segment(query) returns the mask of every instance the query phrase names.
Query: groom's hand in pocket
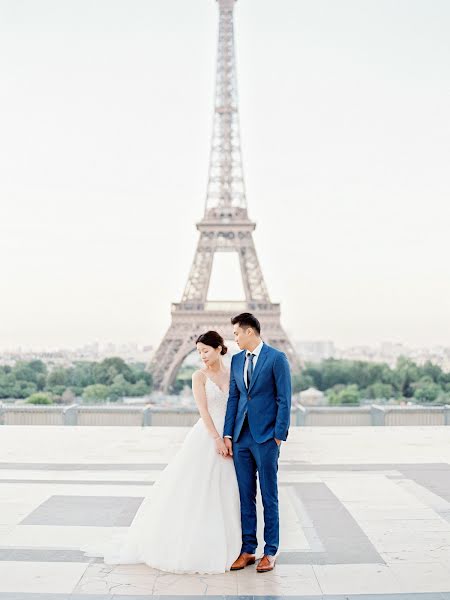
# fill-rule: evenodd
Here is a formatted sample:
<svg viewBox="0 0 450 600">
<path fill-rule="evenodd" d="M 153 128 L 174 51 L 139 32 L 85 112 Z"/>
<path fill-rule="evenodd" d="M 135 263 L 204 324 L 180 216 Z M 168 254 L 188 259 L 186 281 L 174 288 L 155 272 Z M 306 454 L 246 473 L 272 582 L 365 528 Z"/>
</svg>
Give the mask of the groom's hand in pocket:
<svg viewBox="0 0 450 600">
<path fill-rule="evenodd" d="M 232 445 L 232 441 L 230 438 L 226 437 L 224 438 L 224 442 L 230 456 L 233 456 Z"/>
<path fill-rule="evenodd" d="M 276 438 L 274 438 L 276 443 L 277 443 L 278 446 L 282 445 L 281 444 L 281 440 L 279 440 Z"/>
</svg>

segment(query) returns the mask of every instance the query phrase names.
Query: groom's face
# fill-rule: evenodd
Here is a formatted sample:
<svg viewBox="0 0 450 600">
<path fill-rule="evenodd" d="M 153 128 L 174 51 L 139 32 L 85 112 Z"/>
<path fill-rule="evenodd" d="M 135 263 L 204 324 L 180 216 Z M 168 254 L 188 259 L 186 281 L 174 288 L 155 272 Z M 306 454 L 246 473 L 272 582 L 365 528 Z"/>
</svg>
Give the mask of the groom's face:
<svg viewBox="0 0 450 600">
<path fill-rule="evenodd" d="M 252 337 L 253 330 L 250 328 L 243 329 L 239 324 L 234 324 L 233 329 L 234 337 L 235 341 L 241 350 L 245 350 L 250 342 Z"/>
</svg>

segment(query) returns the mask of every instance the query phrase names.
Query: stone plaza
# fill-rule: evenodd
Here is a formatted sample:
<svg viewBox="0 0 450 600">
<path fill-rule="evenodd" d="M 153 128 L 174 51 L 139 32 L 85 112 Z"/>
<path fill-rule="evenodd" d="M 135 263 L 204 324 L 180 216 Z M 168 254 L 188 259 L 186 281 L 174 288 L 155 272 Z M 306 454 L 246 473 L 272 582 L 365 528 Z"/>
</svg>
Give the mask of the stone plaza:
<svg viewBox="0 0 450 600">
<path fill-rule="evenodd" d="M 281 548 L 274 572 L 257 574 L 254 567 L 221 575 L 177 575 L 154 570 L 146 565 L 105 565 L 101 558 L 89 558 L 77 549 L 86 542 L 126 531 L 144 497 L 151 494 L 152 486 L 187 434 L 188 427 L 4 426 L 0 427 L 0 599 L 17 600 L 96 600 L 155 597 L 212 596 L 232 598 L 283 597 L 321 599 L 450 599 L 450 448 L 449 427 L 291 427 L 288 441 L 282 445 L 279 470 L 281 525 Z"/>
</svg>

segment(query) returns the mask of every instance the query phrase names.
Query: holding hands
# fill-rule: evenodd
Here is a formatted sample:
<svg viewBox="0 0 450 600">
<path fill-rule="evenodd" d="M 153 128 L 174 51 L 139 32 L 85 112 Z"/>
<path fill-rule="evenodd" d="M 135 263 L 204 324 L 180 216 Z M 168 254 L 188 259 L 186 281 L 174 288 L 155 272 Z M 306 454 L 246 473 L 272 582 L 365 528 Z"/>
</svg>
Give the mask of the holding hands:
<svg viewBox="0 0 450 600">
<path fill-rule="evenodd" d="M 232 444 L 232 440 L 227 437 L 223 438 L 219 437 L 215 438 L 216 448 L 217 453 L 225 457 L 229 456 L 232 457 L 233 455 Z M 278 446 L 282 445 L 281 444 L 281 440 L 274 438 Z"/>
<path fill-rule="evenodd" d="M 219 436 L 219 437 L 215 438 L 216 450 L 217 453 L 223 455 L 221 456 L 227 457 L 229 454 L 228 448 L 223 438 Z"/>
<path fill-rule="evenodd" d="M 224 438 L 224 443 L 227 449 L 229 456 L 233 456 L 232 446 L 232 442 L 231 438 L 227 437 Z"/>
</svg>

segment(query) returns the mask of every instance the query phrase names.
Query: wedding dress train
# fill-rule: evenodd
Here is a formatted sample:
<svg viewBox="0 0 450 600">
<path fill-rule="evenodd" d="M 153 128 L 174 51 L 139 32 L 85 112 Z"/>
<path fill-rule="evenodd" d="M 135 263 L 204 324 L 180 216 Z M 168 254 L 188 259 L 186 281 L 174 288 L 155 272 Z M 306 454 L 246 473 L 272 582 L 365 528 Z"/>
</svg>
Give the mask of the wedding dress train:
<svg viewBox="0 0 450 600">
<path fill-rule="evenodd" d="M 215 444 L 201 417 L 188 433 L 180 449 L 169 463 L 140 506 L 131 525 L 124 534 L 113 534 L 110 539 L 99 543 L 91 542 L 80 549 L 90 556 L 103 556 L 105 564 L 145 563 L 151 567 L 174 573 L 225 573 L 239 555 L 241 548 L 241 528 L 239 491 L 232 457 L 225 458 L 216 452 Z M 208 377 L 205 386 L 208 410 L 218 432 L 222 435 L 228 395 Z"/>
</svg>

